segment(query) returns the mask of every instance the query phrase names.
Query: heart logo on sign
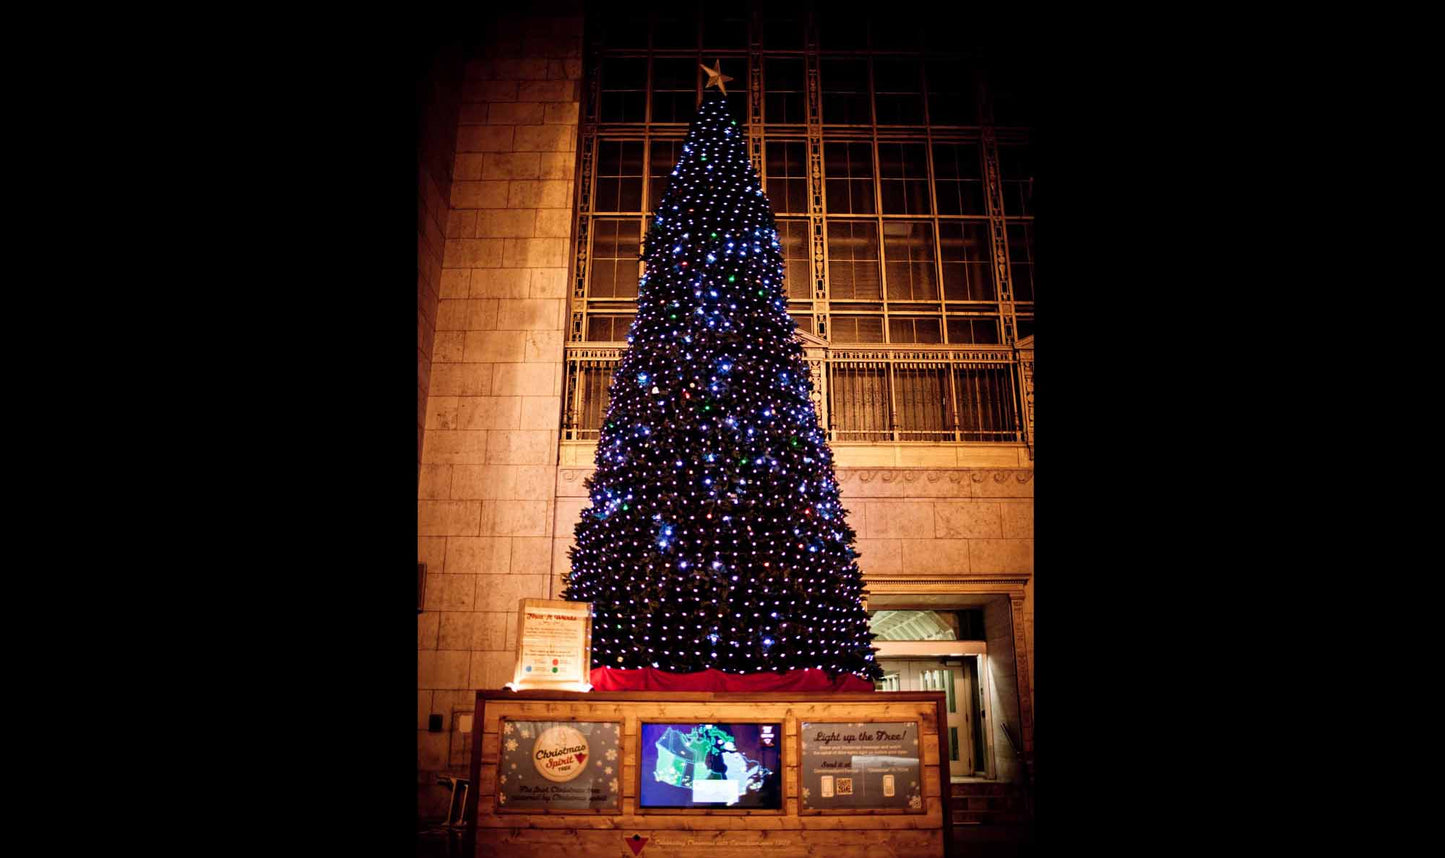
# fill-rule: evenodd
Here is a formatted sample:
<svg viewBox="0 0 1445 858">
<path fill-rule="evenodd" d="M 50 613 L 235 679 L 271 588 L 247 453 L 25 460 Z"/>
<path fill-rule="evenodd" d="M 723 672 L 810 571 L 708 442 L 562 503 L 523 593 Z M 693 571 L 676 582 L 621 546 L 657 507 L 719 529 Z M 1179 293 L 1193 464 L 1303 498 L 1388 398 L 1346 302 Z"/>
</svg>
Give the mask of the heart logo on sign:
<svg viewBox="0 0 1445 858">
<path fill-rule="evenodd" d="M 585 753 L 576 753 L 575 756 L 579 764 L 584 763 L 586 758 L 588 755 Z"/>
<path fill-rule="evenodd" d="M 630 848 L 635 856 L 639 855 L 647 843 L 650 838 L 645 838 L 635 834 L 630 838 L 624 840 Z"/>
</svg>

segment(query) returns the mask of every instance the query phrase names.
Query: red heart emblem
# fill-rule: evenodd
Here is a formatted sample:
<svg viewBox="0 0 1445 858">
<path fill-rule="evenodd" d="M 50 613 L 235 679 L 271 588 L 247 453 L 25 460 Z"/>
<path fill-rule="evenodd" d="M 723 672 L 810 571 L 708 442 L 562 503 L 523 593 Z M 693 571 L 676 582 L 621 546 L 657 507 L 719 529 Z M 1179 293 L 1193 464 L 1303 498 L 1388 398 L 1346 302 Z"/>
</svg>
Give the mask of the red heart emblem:
<svg viewBox="0 0 1445 858">
<path fill-rule="evenodd" d="M 649 838 L 640 837 L 639 835 L 633 835 L 631 838 L 627 838 L 625 841 L 630 848 L 635 856 L 639 855 L 647 843 Z"/>
<path fill-rule="evenodd" d="M 577 753 L 576 758 L 579 764 L 582 764 L 587 756 L 587 753 Z"/>
</svg>

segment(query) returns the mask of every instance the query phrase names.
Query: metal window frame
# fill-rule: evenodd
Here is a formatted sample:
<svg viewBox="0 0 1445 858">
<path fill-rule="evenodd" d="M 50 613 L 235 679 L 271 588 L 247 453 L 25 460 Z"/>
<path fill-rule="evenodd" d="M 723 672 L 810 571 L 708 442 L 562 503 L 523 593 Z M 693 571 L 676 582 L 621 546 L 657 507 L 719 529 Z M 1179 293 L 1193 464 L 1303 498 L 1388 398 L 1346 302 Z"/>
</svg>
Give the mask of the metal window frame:
<svg viewBox="0 0 1445 858">
<path fill-rule="evenodd" d="M 987 75 L 960 53 L 931 49 L 926 39 L 913 49 L 875 48 L 872 25 L 864 23 L 864 46 L 848 49 L 820 46 L 820 17 L 810 4 L 802 16 L 803 48 L 769 47 L 765 37 L 765 2 L 749 0 L 747 48 L 707 48 L 703 44 L 704 16 L 690 9 L 697 32 L 692 48 L 656 46 L 657 10 L 648 13 L 646 47 L 610 49 L 590 32 L 584 73 L 586 83 L 577 172 L 572 322 L 568 350 L 588 351 L 608 344 L 583 343 L 589 313 L 635 312 L 635 301 L 588 297 L 593 220 L 600 217 L 639 217 L 645 234 L 649 212 L 594 212 L 596 147 L 601 140 L 639 139 L 643 145 L 643 206 L 652 194 L 652 141 L 682 138 L 686 123 L 653 121 L 654 61 L 661 58 L 721 59 L 733 66 L 738 88 L 746 93 L 749 155 L 767 188 L 766 147 L 769 141 L 805 143 L 807 213 L 787 212 L 785 219 L 806 220 L 810 243 L 811 299 L 789 298 L 788 312 L 813 317 L 809 359 L 819 371 L 829 364 L 829 318 L 835 309 L 846 316 L 856 299 L 831 299 L 827 227 L 832 220 L 872 220 L 877 238 L 881 315 L 884 342 L 878 348 L 914 350 L 916 344 L 890 344 L 891 315 L 938 315 L 944 344 L 929 348 L 965 354 L 982 347 L 948 342 L 948 320 L 992 318 L 1000 334 L 999 353 L 1010 352 L 1015 381 L 1019 436 L 1032 440 L 1032 348 L 1028 347 L 1027 370 L 1020 376 L 1025 360 L 1017 345 L 1017 313 L 1034 316 L 1033 302 L 1016 302 L 1009 268 L 1007 226 L 1034 217 L 1005 215 L 1003 192 L 1014 183 L 999 176 L 998 145 L 1030 142 L 1028 128 L 995 128 Z M 941 227 L 952 220 L 987 223 L 996 301 L 949 301 L 944 290 Z M 927 221 L 932 231 L 938 301 L 893 301 L 888 290 L 885 222 L 892 220 Z M 867 142 L 872 159 L 873 215 L 828 212 L 822 147 L 829 142 Z M 883 214 L 879 144 L 894 142 L 924 145 L 930 210 L 927 214 Z M 940 215 L 934 143 L 970 143 L 978 146 L 985 211 L 982 215 Z M 646 59 L 643 123 L 600 123 L 599 73 L 602 60 L 625 57 Z M 862 60 L 868 76 L 868 123 L 826 123 L 822 111 L 821 60 L 832 58 Z M 918 61 L 922 125 L 878 124 L 875 57 Z M 930 60 L 962 59 L 970 77 L 961 84 L 975 87 L 976 124 L 934 125 L 931 116 Z M 766 115 L 766 63 L 769 58 L 803 60 L 805 123 L 771 123 Z M 820 377 L 816 386 L 822 412 L 827 379 Z M 697 101 L 702 100 L 701 74 L 695 74 Z M 861 346 L 849 343 L 843 350 L 855 351 Z"/>
</svg>

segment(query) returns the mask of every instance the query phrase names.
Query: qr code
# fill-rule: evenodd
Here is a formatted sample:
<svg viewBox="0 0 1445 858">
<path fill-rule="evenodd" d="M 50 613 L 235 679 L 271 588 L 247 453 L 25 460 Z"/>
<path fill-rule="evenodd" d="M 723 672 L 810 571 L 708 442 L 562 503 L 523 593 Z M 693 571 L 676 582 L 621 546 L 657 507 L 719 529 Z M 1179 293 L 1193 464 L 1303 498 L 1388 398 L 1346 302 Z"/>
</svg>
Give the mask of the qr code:
<svg viewBox="0 0 1445 858">
<path fill-rule="evenodd" d="M 839 777 L 836 780 L 835 788 L 838 795 L 853 795 L 853 785 L 852 778 Z"/>
</svg>

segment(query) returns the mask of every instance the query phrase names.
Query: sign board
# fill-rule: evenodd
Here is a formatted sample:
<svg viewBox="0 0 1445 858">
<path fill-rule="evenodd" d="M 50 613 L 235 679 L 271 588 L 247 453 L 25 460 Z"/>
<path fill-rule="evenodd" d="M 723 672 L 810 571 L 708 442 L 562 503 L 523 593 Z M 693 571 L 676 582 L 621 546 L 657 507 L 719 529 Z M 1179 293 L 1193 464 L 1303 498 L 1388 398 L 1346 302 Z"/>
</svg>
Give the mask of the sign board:
<svg viewBox="0 0 1445 858">
<path fill-rule="evenodd" d="M 530 721 L 502 719 L 496 798 L 498 812 L 595 811 L 620 813 L 620 793 L 619 781 L 622 765 L 620 750 L 620 722 Z"/>
<path fill-rule="evenodd" d="M 799 723 L 800 759 L 800 811 L 853 810 L 896 810 L 913 813 L 924 813 L 919 724 L 915 722 L 804 722 Z"/>
<path fill-rule="evenodd" d="M 517 655 L 513 680 L 505 686 L 515 691 L 530 689 L 590 691 L 591 603 L 560 600 L 522 599 L 520 603 L 517 639 Z"/>
</svg>

